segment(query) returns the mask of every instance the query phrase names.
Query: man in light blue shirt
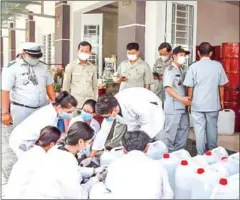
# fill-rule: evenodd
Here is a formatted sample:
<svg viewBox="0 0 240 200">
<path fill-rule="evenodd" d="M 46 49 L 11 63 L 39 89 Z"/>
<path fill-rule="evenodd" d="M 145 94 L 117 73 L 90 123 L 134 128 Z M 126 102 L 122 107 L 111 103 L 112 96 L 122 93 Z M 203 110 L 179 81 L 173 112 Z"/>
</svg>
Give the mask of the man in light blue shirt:
<svg viewBox="0 0 240 200">
<path fill-rule="evenodd" d="M 198 154 L 204 154 L 205 150 L 205 135 L 206 133 L 207 144 L 209 151 L 217 146 L 217 125 L 219 110 L 223 109 L 224 105 L 224 98 L 223 100 L 224 92 L 224 86 L 228 81 L 227 77 L 221 63 L 216 61 L 210 60 L 213 50 L 212 46 L 208 42 L 204 42 L 200 44 L 198 53 L 201 59 L 190 66 L 188 70 L 183 84 L 188 87 L 188 95 L 192 100 L 192 104 L 191 108 L 193 124 L 196 138 L 196 142 L 197 150 Z"/>
</svg>

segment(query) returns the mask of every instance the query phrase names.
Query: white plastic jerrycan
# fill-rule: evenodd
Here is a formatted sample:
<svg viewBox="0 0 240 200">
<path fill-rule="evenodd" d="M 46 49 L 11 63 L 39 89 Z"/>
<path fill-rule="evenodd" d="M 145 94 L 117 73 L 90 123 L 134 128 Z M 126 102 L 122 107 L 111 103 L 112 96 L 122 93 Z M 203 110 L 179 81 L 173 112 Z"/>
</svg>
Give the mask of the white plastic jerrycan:
<svg viewBox="0 0 240 200">
<path fill-rule="evenodd" d="M 187 160 L 182 160 L 180 166 L 179 164 L 176 170 L 175 181 L 175 199 L 190 199 L 191 197 L 191 188 L 194 172 L 194 168 L 190 165 L 189 164 Z"/>
<path fill-rule="evenodd" d="M 210 169 L 198 168 L 194 174 L 192 183 L 191 188 L 191 199 L 209 199 L 211 196 L 213 190 L 218 181 L 221 176 L 218 172 L 209 170 Z"/>
<path fill-rule="evenodd" d="M 116 147 L 114 148 L 109 151 L 103 151 L 105 152 L 101 155 L 100 160 L 100 164 L 101 166 L 106 165 L 108 165 L 116 159 L 124 155 L 123 148 L 124 147 Z"/>
<path fill-rule="evenodd" d="M 218 121 L 218 132 L 219 134 L 230 135 L 234 133 L 235 121 L 235 114 L 233 110 L 227 109 L 225 109 L 219 112 Z"/>
<path fill-rule="evenodd" d="M 234 175 L 233 175 L 228 178 L 230 186 L 231 189 L 234 195 L 235 198 L 236 196 L 236 199 L 239 199 L 239 191 L 240 175 L 239 173 Z"/>
<path fill-rule="evenodd" d="M 188 151 L 187 151 L 183 149 L 176 151 L 171 153 L 172 156 L 176 157 L 179 161 L 180 162 L 182 160 L 187 160 L 191 158 L 191 156 Z"/>
<path fill-rule="evenodd" d="M 221 178 L 218 183 L 213 190 L 211 197 L 211 199 L 240 199 L 236 197 L 239 197 L 239 194 L 237 194 L 238 192 L 236 191 L 236 187 L 229 183 L 228 179 L 226 178 Z M 239 191 L 239 188 L 238 189 Z"/>
<path fill-rule="evenodd" d="M 164 156 L 163 157 L 160 161 L 165 169 L 166 169 L 167 173 L 168 173 L 168 177 L 171 188 L 174 193 L 175 190 L 175 177 L 176 169 L 179 164 L 179 159 L 178 159 L 174 156 L 170 155 L 172 154 L 166 153 L 162 155 Z"/>
<path fill-rule="evenodd" d="M 149 157 L 155 160 L 160 160 L 162 157 L 164 153 L 168 153 L 168 149 L 164 142 L 163 142 L 159 140 L 159 141 L 154 142 L 149 144 L 148 150 L 146 154 Z"/>
<path fill-rule="evenodd" d="M 233 154 L 228 157 L 224 158 L 222 158 L 222 159 L 219 163 L 223 165 L 227 170 L 229 174 L 229 176 L 235 175 L 235 174 L 239 173 L 239 152 L 234 154 Z"/>
<path fill-rule="evenodd" d="M 218 161 L 220 161 L 222 158 L 227 157 L 228 157 L 228 153 L 227 153 L 226 149 L 220 146 L 211 150 L 213 155 L 216 159 Z"/>
</svg>

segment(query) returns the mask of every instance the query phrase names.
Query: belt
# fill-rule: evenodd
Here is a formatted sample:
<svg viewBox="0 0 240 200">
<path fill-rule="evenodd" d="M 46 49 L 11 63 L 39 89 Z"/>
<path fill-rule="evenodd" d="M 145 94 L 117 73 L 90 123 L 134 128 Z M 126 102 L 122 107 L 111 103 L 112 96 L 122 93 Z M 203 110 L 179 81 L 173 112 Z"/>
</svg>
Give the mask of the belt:
<svg viewBox="0 0 240 200">
<path fill-rule="evenodd" d="M 22 104 L 15 102 L 10 102 L 14 105 L 15 105 L 19 106 L 33 109 L 37 109 L 41 107 L 40 106 L 38 107 L 33 107 Z"/>
</svg>

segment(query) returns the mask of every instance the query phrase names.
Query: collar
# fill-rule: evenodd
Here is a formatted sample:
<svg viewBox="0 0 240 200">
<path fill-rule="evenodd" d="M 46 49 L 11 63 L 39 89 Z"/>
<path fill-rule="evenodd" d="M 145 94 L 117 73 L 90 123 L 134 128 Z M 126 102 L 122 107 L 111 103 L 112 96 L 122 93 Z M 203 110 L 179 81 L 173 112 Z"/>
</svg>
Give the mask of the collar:
<svg viewBox="0 0 240 200">
<path fill-rule="evenodd" d="M 183 65 L 179 67 L 173 62 L 172 61 L 172 66 L 175 66 L 173 67 L 181 71 L 182 73 L 183 68 L 182 67 Z"/>
<path fill-rule="evenodd" d="M 78 60 L 77 58 L 76 63 L 77 64 L 79 64 L 83 66 L 88 65 L 90 65 L 90 62 L 88 60 L 86 64 L 82 64 L 79 58 Z"/>
<path fill-rule="evenodd" d="M 208 57 L 202 57 L 201 60 L 210 60 L 210 58 Z"/>
</svg>

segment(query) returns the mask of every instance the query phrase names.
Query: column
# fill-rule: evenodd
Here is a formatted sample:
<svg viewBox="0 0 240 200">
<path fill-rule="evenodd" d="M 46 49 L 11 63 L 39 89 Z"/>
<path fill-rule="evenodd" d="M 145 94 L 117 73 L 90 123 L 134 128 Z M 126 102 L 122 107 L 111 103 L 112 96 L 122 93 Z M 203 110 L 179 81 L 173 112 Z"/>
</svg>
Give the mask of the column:
<svg viewBox="0 0 240 200">
<path fill-rule="evenodd" d="M 4 64 L 3 59 L 4 58 L 3 53 L 3 43 L 2 30 L 0 30 L 0 34 L 1 32 L 0 37 L 0 69 L 2 69 Z"/>
<path fill-rule="evenodd" d="M 14 29 L 13 31 L 14 26 L 13 28 L 13 23 L 10 23 L 9 26 L 10 30 L 9 28 L 9 61 L 15 60 L 16 58 L 16 34 Z"/>
<path fill-rule="evenodd" d="M 26 42 L 35 42 L 35 20 L 34 22 L 33 17 L 32 15 L 28 15 L 28 19 L 26 21 L 26 30 L 27 28 L 26 33 Z M 30 14 L 34 12 L 29 11 L 28 13 Z"/>
<path fill-rule="evenodd" d="M 65 67 L 69 62 L 70 50 L 70 5 L 67 4 L 67 1 L 63 1 L 55 4 L 55 13 L 56 17 L 55 22 L 55 63 L 57 64 L 61 64 Z"/>
<path fill-rule="evenodd" d="M 118 51 L 117 55 L 118 63 L 126 59 L 126 45 L 130 42 L 136 42 L 140 44 L 141 58 L 145 59 L 144 58 L 145 44 L 145 12 L 146 2 L 144 1 L 119 1 L 118 6 Z"/>
</svg>

